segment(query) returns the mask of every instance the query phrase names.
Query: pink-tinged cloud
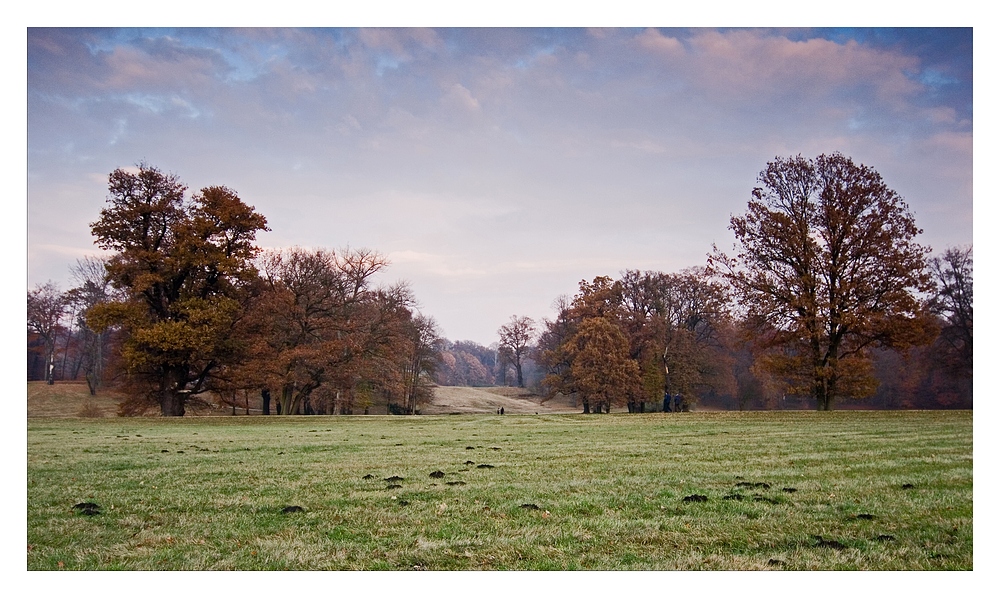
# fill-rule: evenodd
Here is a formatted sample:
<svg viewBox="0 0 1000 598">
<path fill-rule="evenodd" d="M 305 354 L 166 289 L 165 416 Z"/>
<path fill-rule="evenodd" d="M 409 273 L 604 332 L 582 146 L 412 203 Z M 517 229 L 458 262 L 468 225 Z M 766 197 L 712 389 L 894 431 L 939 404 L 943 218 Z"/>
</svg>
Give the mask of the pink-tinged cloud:
<svg viewBox="0 0 1000 598">
<path fill-rule="evenodd" d="M 844 44 L 818 38 L 798 41 L 755 30 L 719 31 L 697 29 L 687 42 L 690 50 L 680 68 L 689 81 L 717 101 L 728 99 L 735 102 L 758 102 L 766 98 L 824 98 L 851 89 L 870 87 L 879 100 L 897 107 L 902 106 L 906 98 L 920 91 L 922 86 L 906 75 L 918 70 L 919 64 L 915 57 L 862 46 L 852 41 Z M 662 53 L 661 47 L 672 46 L 661 34 L 647 31 L 637 37 L 643 47 Z M 670 55 L 675 66 L 679 52 Z"/>
<path fill-rule="evenodd" d="M 648 51 L 670 58 L 682 56 L 685 52 L 683 44 L 677 38 L 665 36 L 655 29 L 649 28 L 635 38 L 639 46 Z"/>
<path fill-rule="evenodd" d="M 358 30 L 358 39 L 367 47 L 371 49 L 389 51 L 398 61 L 409 61 L 414 59 L 414 54 L 437 50 L 443 47 L 443 43 L 438 34 L 434 30 L 425 28 L 404 28 L 402 29 L 364 29 Z"/>
</svg>

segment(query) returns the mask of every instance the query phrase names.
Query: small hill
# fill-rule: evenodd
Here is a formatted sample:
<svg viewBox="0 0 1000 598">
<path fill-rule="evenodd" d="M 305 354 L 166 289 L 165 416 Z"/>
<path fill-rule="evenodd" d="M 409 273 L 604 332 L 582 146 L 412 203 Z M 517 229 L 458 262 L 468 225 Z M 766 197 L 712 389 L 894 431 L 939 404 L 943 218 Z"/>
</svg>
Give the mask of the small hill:
<svg viewBox="0 0 1000 598">
<path fill-rule="evenodd" d="M 122 396 L 102 390 L 97 396 L 91 396 L 87 384 L 80 382 L 57 382 L 51 386 L 43 381 L 27 382 L 27 417 L 115 417 Z"/>
<path fill-rule="evenodd" d="M 503 406 L 505 414 L 570 413 L 579 411 L 572 400 L 560 397 L 552 400 L 548 400 L 525 389 L 510 387 L 471 387 L 439 386 L 434 388 L 434 397 L 430 403 L 420 407 L 421 414 L 455 414 L 478 413 L 494 413 Z"/>
<path fill-rule="evenodd" d="M 528 414 L 575 413 L 581 410 L 571 398 L 559 396 L 549 400 L 526 389 L 511 387 L 463 387 L 439 386 L 434 388 L 434 396 L 430 403 L 420 406 L 421 414 L 469 414 L 476 413 L 491 414 L 503 407 L 505 414 Z M 70 382 L 58 382 L 50 386 L 43 381 L 27 382 L 27 417 L 115 417 L 123 396 L 113 391 L 104 389 L 95 396 L 91 396 L 86 383 Z M 207 411 L 191 411 L 188 415 L 231 415 L 231 409 L 223 406 Z M 251 414 L 260 415 L 259 405 L 253 404 L 250 410 Z M 238 407 L 237 414 L 242 415 L 245 409 Z M 156 410 L 152 409 L 148 415 L 156 415 Z"/>
</svg>

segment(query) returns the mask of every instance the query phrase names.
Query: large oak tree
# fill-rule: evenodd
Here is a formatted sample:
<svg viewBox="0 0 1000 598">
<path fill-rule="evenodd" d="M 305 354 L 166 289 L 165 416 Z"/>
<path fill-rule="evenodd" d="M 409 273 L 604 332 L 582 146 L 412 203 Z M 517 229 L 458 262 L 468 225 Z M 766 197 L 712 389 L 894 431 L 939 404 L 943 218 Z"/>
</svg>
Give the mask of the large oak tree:
<svg viewBox="0 0 1000 598">
<path fill-rule="evenodd" d="M 737 240 L 737 253 L 733 258 L 716 248 L 710 258 L 710 267 L 730 283 L 754 331 L 756 343 L 770 369 L 788 381 L 790 391 L 813 396 L 820 410 L 831 410 L 837 398 L 870 396 L 876 385 L 870 362 L 870 351 L 878 346 L 898 348 L 927 340 L 927 320 L 919 295 L 931 289 L 925 261 L 928 250 L 914 240 L 921 232 L 903 199 L 885 183 L 877 171 L 837 153 L 808 159 L 802 157 L 776 158 L 761 172 L 745 215 L 732 217 L 730 226 Z"/>
<path fill-rule="evenodd" d="M 116 324 L 123 332 L 122 360 L 138 399 L 158 404 L 164 416 L 182 416 L 190 398 L 212 389 L 213 376 L 227 365 L 239 361 L 246 342 L 235 332 L 246 308 L 257 273 L 254 265 L 256 232 L 267 229 L 265 218 L 241 200 L 233 190 L 219 186 L 207 187 L 188 199 L 185 187 L 174 174 L 167 174 L 150 165 L 140 164 L 137 170 L 118 169 L 110 174 L 107 204 L 91 227 L 98 246 L 113 253 L 106 265 L 108 279 L 125 297 L 94 306 L 88 313 L 88 323 L 98 332 Z"/>
</svg>

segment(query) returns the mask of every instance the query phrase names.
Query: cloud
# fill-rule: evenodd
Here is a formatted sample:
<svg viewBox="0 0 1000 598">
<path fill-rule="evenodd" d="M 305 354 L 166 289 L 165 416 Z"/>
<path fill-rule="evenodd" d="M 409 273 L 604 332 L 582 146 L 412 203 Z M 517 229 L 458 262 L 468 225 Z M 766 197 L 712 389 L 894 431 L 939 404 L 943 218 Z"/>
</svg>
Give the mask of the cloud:
<svg viewBox="0 0 1000 598">
<path fill-rule="evenodd" d="M 630 268 L 673 269 L 702 262 L 712 242 L 729 243 L 728 217 L 744 209 L 757 173 L 776 156 L 842 151 L 878 169 L 920 214 L 935 214 L 934 222 L 917 222 L 935 234 L 935 244 L 971 242 L 971 88 L 959 75 L 972 53 L 945 36 L 909 34 L 901 41 L 822 30 L 460 29 L 204 29 L 152 30 L 28 29 L 29 276 L 51 278 L 66 270 L 66 257 L 42 246 L 79 246 L 82 253 L 93 253 L 88 226 L 102 206 L 108 171 L 144 160 L 178 175 L 192 187 L 227 184 L 266 215 L 274 230 L 261 240 L 271 245 L 366 246 L 391 254 L 390 276 L 403 275 L 450 334 L 475 339 L 494 330 L 513 312 L 537 316 L 558 294 L 574 292 L 578 280 Z M 926 45 L 946 44 L 941 51 L 922 50 Z"/>
<path fill-rule="evenodd" d="M 446 106 L 473 113 L 480 110 L 479 102 L 473 97 L 471 92 L 465 87 L 458 83 L 454 83 L 442 97 L 442 103 Z"/>
<path fill-rule="evenodd" d="M 668 57 L 678 57 L 684 54 L 684 46 L 677 38 L 669 37 L 663 35 L 655 29 L 649 28 L 636 37 L 639 46 L 649 51 Z"/>
</svg>

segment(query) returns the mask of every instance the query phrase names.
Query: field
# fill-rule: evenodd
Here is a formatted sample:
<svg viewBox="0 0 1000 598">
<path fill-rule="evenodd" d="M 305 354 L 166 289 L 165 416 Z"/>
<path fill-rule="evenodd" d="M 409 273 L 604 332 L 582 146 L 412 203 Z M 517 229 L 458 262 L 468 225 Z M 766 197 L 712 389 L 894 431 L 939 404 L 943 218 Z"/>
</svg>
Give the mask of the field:
<svg viewBox="0 0 1000 598">
<path fill-rule="evenodd" d="M 226 570 L 594 570 L 950 570 L 972 569 L 972 412 L 759 412 L 755 413 L 470 415 L 285 417 L 227 416 L 177 419 L 29 417 L 27 425 L 27 569 Z"/>
</svg>

